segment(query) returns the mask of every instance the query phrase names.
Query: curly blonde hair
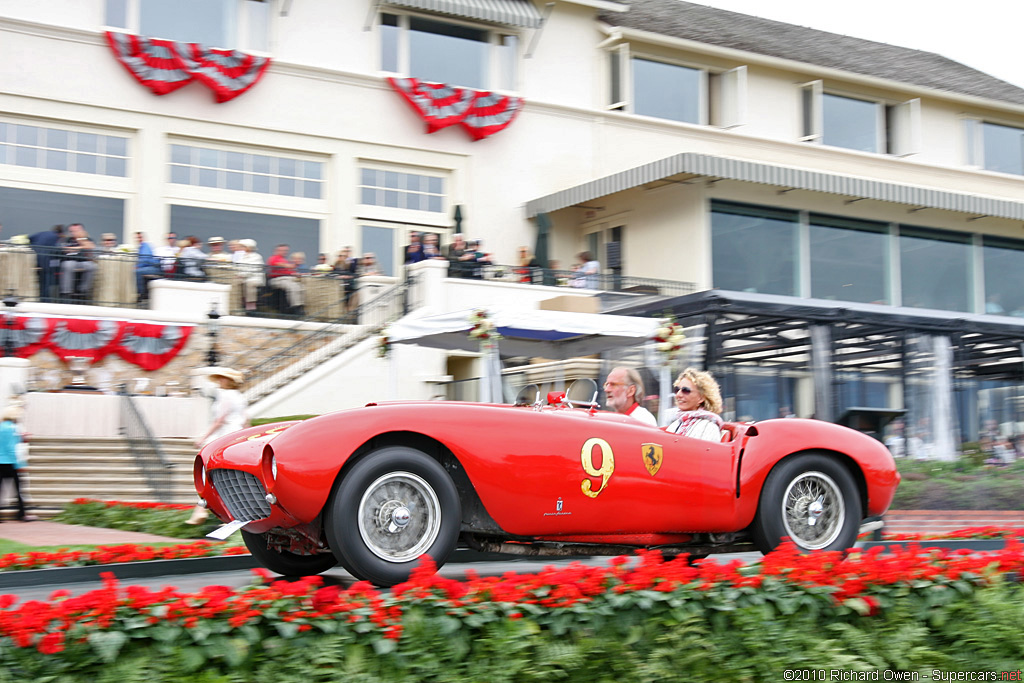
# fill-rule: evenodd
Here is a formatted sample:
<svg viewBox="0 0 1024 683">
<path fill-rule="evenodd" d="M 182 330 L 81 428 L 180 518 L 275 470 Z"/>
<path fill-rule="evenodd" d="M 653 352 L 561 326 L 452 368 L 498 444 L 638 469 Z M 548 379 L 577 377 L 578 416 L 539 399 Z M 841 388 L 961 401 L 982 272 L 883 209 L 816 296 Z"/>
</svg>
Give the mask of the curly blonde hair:
<svg viewBox="0 0 1024 683">
<path fill-rule="evenodd" d="M 687 379 L 693 384 L 703 397 L 702 406 L 705 409 L 716 414 L 720 414 L 722 410 L 722 401 L 720 388 L 717 382 L 710 373 L 690 367 L 682 371 L 676 379 L 677 383 L 683 379 Z"/>
</svg>

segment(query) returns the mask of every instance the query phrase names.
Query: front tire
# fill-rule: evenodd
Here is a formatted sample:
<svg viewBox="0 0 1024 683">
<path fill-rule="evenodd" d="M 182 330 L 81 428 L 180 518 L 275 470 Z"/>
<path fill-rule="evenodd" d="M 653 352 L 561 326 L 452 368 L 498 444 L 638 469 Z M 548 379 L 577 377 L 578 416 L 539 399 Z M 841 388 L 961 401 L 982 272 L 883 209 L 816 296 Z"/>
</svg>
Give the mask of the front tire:
<svg viewBox="0 0 1024 683">
<path fill-rule="evenodd" d="M 247 548 L 255 559 L 263 566 L 273 572 L 286 576 L 305 576 L 316 575 L 328 570 L 337 565 L 337 559 L 330 553 L 307 555 L 301 555 L 286 551 L 280 551 L 269 548 L 265 535 L 247 532 L 242 530 L 242 537 Z"/>
<path fill-rule="evenodd" d="M 387 587 L 406 581 L 422 555 L 429 555 L 440 568 L 455 548 L 461 525 L 461 507 L 457 490 L 450 476 L 438 462 L 421 451 L 405 447 L 387 447 L 369 454 L 344 475 L 335 492 L 326 520 L 326 531 L 329 544 L 343 566 L 357 578 Z"/>
<path fill-rule="evenodd" d="M 862 506 L 857 487 L 850 472 L 837 460 L 819 453 L 808 453 L 791 457 L 776 465 L 767 478 L 763 487 L 751 533 L 755 544 L 761 552 L 766 554 L 778 546 L 784 537 L 788 537 L 803 551 L 848 549 L 855 543 L 862 516 Z"/>
</svg>

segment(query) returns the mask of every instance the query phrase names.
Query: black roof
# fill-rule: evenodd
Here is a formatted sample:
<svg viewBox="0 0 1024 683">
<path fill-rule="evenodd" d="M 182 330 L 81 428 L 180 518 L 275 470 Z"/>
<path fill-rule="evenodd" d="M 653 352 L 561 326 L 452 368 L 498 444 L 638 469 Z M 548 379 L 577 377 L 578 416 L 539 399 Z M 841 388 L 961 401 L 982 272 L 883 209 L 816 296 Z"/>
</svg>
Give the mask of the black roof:
<svg viewBox="0 0 1024 683">
<path fill-rule="evenodd" d="M 626 12 L 601 12 L 600 19 L 611 25 L 645 31 L 780 58 L 961 94 L 1016 104 L 1024 104 L 1024 89 L 1018 87 L 938 54 L 896 46 L 676 0 L 615 0 L 631 8 Z"/>
</svg>

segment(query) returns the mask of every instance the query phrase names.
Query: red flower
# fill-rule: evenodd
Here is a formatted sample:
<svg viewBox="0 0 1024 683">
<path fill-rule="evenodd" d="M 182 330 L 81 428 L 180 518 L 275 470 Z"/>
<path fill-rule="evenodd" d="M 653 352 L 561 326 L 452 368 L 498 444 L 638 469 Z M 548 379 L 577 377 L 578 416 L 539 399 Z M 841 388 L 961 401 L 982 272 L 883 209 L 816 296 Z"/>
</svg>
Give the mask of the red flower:
<svg viewBox="0 0 1024 683">
<path fill-rule="evenodd" d="M 38 651 L 47 655 L 59 653 L 64 650 L 64 634 L 59 632 L 52 632 L 46 634 L 39 642 L 37 646 Z"/>
</svg>

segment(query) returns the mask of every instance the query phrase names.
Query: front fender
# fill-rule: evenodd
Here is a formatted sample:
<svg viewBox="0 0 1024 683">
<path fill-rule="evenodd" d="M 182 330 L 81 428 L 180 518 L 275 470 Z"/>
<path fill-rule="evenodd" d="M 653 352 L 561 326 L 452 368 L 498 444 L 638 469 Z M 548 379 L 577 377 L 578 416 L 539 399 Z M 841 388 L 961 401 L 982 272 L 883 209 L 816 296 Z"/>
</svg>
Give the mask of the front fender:
<svg viewBox="0 0 1024 683">
<path fill-rule="evenodd" d="M 757 435 L 749 437 L 745 445 L 738 482 L 739 492 L 737 511 L 738 521 L 748 526 L 753 520 L 765 480 L 774 466 L 789 455 L 809 451 L 818 451 L 837 454 L 853 471 L 854 477 L 863 481 L 865 497 L 864 516 L 882 515 L 891 503 L 900 479 L 893 457 L 885 446 L 871 437 L 855 430 L 831 423 L 808 419 L 790 418 L 763 421 L 756 424 Z"/>
</svg>

